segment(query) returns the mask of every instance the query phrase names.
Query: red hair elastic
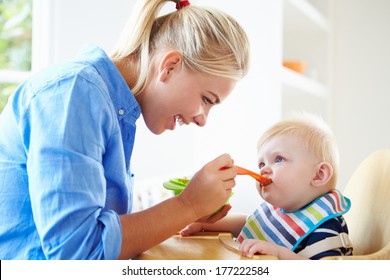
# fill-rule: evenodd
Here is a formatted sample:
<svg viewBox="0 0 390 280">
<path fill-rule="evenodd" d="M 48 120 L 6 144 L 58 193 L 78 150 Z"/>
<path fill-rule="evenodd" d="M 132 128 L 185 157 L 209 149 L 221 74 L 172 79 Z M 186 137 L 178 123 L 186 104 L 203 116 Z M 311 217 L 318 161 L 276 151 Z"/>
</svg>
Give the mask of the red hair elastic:
<svg viewBox="0 0 390 280">
<path fill-rule="evenodd" d="M 190 2 L 188 1 L 179 1 L 178 3 L 177 1 L 176 8 L 178 10 L 186 6 L 190 5 Z"/>
</svg>

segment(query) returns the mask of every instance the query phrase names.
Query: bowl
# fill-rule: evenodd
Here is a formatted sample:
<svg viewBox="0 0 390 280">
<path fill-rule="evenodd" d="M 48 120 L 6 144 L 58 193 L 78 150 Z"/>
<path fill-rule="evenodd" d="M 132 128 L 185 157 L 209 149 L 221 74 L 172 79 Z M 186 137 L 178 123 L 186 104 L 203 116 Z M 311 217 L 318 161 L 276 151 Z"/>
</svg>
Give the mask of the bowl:
<svg viewBox="0 0 390 280">
<path fill-rule="evenodd" d="M 191 180 L 187 177 L 183 177 L 179 178 L 172 178 L 167 181 L 166 180 L 163 184 L 163 187 L 168 190 L 171 190 L 175 196 L 179 195 L 184 189 L 190 181 Z M 225 204 L 218 208 L 214 213 L 215 214 L 222 210 L 223 206 L 229 203 L 229 201 L 233 194 L 233 191 L 230 196 L 226 202 L 225 203 Z"/>
<path fill-rule="evenodd" d="M 174 195 L 179 195 L 184 189 L 187 185 L 189 183 L 190 179 L 186 177 L 181 177 L 183 178 L 172 178 L 167 181 L 163 183 L 163 187 L 169 190 L 173 191 Z"/>
</svg>

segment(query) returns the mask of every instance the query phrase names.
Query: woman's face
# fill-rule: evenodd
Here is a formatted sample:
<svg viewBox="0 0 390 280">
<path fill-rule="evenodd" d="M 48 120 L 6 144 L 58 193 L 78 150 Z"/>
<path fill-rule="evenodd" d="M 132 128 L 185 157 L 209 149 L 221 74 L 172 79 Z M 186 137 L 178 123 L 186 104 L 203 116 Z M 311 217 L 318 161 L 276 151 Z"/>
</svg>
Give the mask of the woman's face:
<svg viewBox="0 0 390 280">
<path fill-rule="evenodd" d="M 181 63 L 167 63 L 167 67 L 160 67 L 158 74 L 153 77 L 147 84 L 146 88 L 137 99 L 141 107 L 144 120 L 150 131 L 156 134 L 160 134 L 167 130 L 174 130 L 177 123 L 187 125 L 193 123 L 199 126 L 205 126 L 209 112 L 212 107 L 222 102 L 231 92 L 236 84 L 235 80 L 215 76 L 191 71 L 184 68 Z"/>
<path fill-rule="evenodd" d="M 316 195 L 311 183 L 316 174 L 316 168 L 319 162 L 308 150 L 303 144 L 301 139 L 295 136 L 289 135 L 274 136 L 267 142 L 263 146 L 260 150 L 258 156 L 260 172 L 263 175 L 271 178 L 273 183 L 264 187 L 258 186 L 260 193 L 264 200 L 277 207 L 279 207 L 287 211 L 291 211 L 298 210 L 312 201 Z"/>
</svg>

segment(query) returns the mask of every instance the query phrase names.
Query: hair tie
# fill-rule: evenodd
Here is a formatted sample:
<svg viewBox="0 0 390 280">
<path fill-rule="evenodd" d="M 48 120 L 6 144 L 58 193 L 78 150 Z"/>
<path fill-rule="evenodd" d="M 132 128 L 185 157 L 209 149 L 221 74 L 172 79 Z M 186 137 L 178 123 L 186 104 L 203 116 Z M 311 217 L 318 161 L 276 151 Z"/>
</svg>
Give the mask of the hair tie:
<svg viewBox="0 0 390 280">
<path fill-rule="evenodd" d="M 176 8 L 178 10 L 186 6 L 190 5 L 190 2 L 188 1 L 179 1 L 178 3 L 177 1 Z"/>
</svg>

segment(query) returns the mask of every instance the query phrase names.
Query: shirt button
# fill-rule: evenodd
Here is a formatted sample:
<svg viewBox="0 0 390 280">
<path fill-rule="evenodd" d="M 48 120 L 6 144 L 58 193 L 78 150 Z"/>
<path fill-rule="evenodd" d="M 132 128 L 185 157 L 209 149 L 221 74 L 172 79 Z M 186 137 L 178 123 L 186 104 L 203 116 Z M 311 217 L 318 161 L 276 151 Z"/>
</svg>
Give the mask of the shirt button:
<svg viewBox="0 0 390 280">
<path fill-rule="evenodd" d="M 121 108 L 118 112 L 119 115 L 123 115 L 124 114 L 124 110 L 122 109 Z"/>
</svg>

